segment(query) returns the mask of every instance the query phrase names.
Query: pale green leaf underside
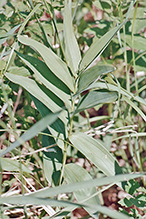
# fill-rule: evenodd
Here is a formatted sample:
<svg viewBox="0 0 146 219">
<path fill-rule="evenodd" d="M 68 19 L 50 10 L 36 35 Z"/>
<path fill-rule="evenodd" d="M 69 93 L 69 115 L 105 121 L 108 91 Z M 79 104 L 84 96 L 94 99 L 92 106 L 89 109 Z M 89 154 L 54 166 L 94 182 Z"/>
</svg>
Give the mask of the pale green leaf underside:
<svg viewBox="0 0 146 219">
<path fill-rule="evenodd" d="M 74 75 L 76 75 L 78 68 L 78 66 L 81 60 L 81 56 L 78 44 L 74 34 L 72 23 L 72 18 L 70 9 L 66 0 L 65 1 L 64 18 L 64 32 L 65 42 L 66 56 L 69 63 L 69 65 Z"/>
<path fill-rule="evenodd" d="M 123 94 L 122 100 L 126 101 L 129 105 L 135 109 L 144 120 L 145 121 L 146 121 L 146 117 L 144 113 L 140 110 L 141 109 L 137 107 L 135 103 L 130 100 L 129 98 L 131 98 L 137 101 L 145 106 L 146 106 L 146 101 L 140 97 L 138 96 L 134 96 L 133 93 L 129 92 L 121 87 L 116 86 L 112 84 L 106 83 L 98 82 L 93 85 L 89 86 L 89 89 L 98 88 L 109 88 L 111 90 L 119 92 L 120 89 L 120 93 Z"/>
<path fill-rule="evenodd" d="M 38 71 L 36 67 L 35 69 L 35 63 L 33 66 L 31 63 L 21 56 L 19 56 L 24 62 L 36 75 L 43 84 L 56 95 L 64 102 L 67 104 L 65 105 L 69 107 L 70 106 L 70 102 L 69 100 L 70 96 L 61 90 L 59 89 L 51 83 L 40 74 L 42 73 Z"/>
<path fill-rule="evenodd" d="M 17 147 L 21 145 L 25 142 L 29 140 L 35 136 L 40 132 L 44 130 L 48 125 L 50 125 L 58 118 L 59 114 L 60 113 L 52 114 L 54 113 L 50 113 L 50 114 L 45 117 L 44 117 L 39 121 L 35 124 L 25 133 L 13 143 L 4 151 L 0 154 L 0 158 L 1 157 L 7 153 L 11 151 Z"/>
<path fill-rule="evenodd" d="M 40 53 L 40 54 L 44 60 L 46 64 L 54 74 L 68 86 L 71 91 L 74 91 L 74 82 L 66 65 L 50 48 L 48 48 L 44 45 L 34 40 L 27 37 L 21 36 L 19 36 L 18 39 L 21 43 L 28 46 L 33 47 L 34 50 L 38 50 L 36 51 Z"/>
<path fill-rule="evenodd" d="M 0 158 L 1 169 L 5 171 L 15 171 L 20 172 L 20 163 L 18 161 L 10 159 L 11 158 Z M 22 170 L 22 172 L 30 173 L 32 174 L 31 170 L 28 169 L 25 165 L 21 164 Z"/>
<path fill-rule="evenodd" d="M 101 90 L 97 91 L 92 91 L 90 92 L 86 95 L 82 97 L 78 105 L 76 111 L 75 109 L 75 114 L 84 110 L 87 109 L 91 108 L 99 104 L 111 103 L 112 102 L 116 101 L 118 97 L 117 92 Z"/>
<path fill-rule="evenodd" d="M 0 204 L 3 205 L 3 203 L 15 204 L 20 205 L 26 205 L 28 204 L 33 205 L 31 204 L 40 205 L 46 205 L 57 206 L 66 207 L 64 206 L 73 207 L 80 207 L 85 206 L 79 203 L 73 203 L 68 201 L 60 200 L 61 201 L 54 199 L 36 197 L 24 196 L 20 196 L 16 197 L 16 196 L 14 197 L 0 197 Z M 130 217 L 126 215 L 113 210 L 103 206 L 97 205 L 93 206 L 95 205 L 89 206 L 91 205 L 87 205 L 87 207 L 91 209 L 91 210 L 96 212 L 100 212 L 104 214 L 108 215 L 113 218 L 116 219 L 122 218 L 123 219 L 130 219 Z"/>
<path fill-rule="evenodd" d="M 118 87 L 118 84 L 117 86 L 112 84 L 100 82 L 96 82 L 98 83 L 93 84 L 87 88 L 90 89 L 101 88 L 105 89 L 103 88 L 107 89 L 108 88 L 110 90 L 119 92 L 120 89 L 120 93 L 128 97 L 128 98 L 132 98 L 137 101 L 146 106 L 146 101 L 140 97 L 138 96 L 134 96 L 134 94 L 128 91 L 121 87 Z"/>
<path fill-rule="evenodd" d="M 8 73 L 5 74 L 5 75 L 8 79 L 17 84 L 21 85 L 23 87 L 31 94 L 39 100 L 53 112 L 55 113 L 56 112 L 61 110 L 61 108 L 50 98 L 41 90 L 35 81 L 26 77 L 15 75 Z M 65 114 L 62 119 L 64 120 L 62 121 L 66 121 L 65 116 Z"/>
<path fill-rule="evenodd" d="M 134 174 L 122 174 L 113 176 L 105 177 L 97 179 L 98 178 L 94 179 L 80 182 L 72 183 L 67 185 L 57 186 L 53 188 L 46 188 L 42 190 L 40 190 L 34 193 L 27 195 L 30 197 L 41 197 L 39 198 L 53 197 L 59 194 L 64 193 L 70 193 L 76 191 L 80 189 L 84 189 L 93 187 L 97 186 L 101 186 L 113 183 L 126 181 L 132 179 L 140 177 L 144 175 L 146 173 L 138 173 Z"/>
<path fill-rule="evenodd" d="M 109 152 L 101 143 L 94 139 L 90 137 L 83 133 L 79 133 L 77 134 L 73 134 L 70 138 L 71 143 L 72 143 L 77 150 L 78 150 L 86 157 L 106 175 L 108 176 L 115 175 L 115 159 Z"/>
<path fill-rule="evenodd" d="M 92 67 L 83 72 L 80 76 L 78 84 L 78 88 L 77 93 L 78 93 L 86 88 L 92 83 L 98 79 L 98 77 L 104 74 L 107 74 L 116 70 L 115 69 L 113 66 L 103 65 L 96 65 Z"/>
<path fill-rule="evenodd" d="M 107 47 L 114 36 L 121 27 L 121 25 L 119 26 L 114 28 L 108 32 L 99 39 L 93 43 L 84 55 L 82 60 L 80 64 L 80 70 L 81 70 L 88 67 L 94 60 L 97 56 L 101 56 L 100 55 L 105 49 Z"/>
</svg>

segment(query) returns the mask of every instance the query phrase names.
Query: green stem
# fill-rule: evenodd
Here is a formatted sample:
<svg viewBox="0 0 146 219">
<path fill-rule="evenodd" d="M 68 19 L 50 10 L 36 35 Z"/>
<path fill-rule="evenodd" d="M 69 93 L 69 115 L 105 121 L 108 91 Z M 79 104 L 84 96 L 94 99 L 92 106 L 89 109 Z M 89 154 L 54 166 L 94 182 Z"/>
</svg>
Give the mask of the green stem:
<svg viewBox="0 0 146 219">
<path fill-rule="evenodd" d="M 61 41 L 59 35 L 57 28 L 56 21 L 55 17 L 54 8 L 50 5 L 52 12 L 50 10 L 46 2 L 46 0 L 43 0 L 45 6 L 47 10 L 52 18 L 52 20 L 51 20 L 53 24 L 55 32 L 57 36 L 58 41 L 60 45 L 61 51 L 66 62 L 67 64 L 67 61 L 64 49 Z"/>
<path fill-rule="evenodd" d="M 135 67 L 135 61 L 134 46 L 134 25 L 136 17 L 137 9 L 138 5 L 138 1 L 137 0 L 135 7 L 134 15 L 133 19 L 132 28 L 131 38 L 132 42 L 132 52 L 133 66 L 134 71 L 135 83 L 136 92 L 138 92 L 138 86 L 136 74 Z"/>
<path fill-rule="evenodd" d="M 126 83 L 127 81 L 126 85 L 126 89 L 130 92 L 130 76 L 127 65 L 127 58 L 126 43 L 126 36 L 125 25 L 123 25 L 123 29 L 124 41 L 124 56 L 125 64 L 126 78 Z M 118 0 L 118 9 L 120 17 L 121 23 L 123 23 L 123 13 L 121 7 L 121 2 L 122 1 Z"/>
<path fill-rule="evenodd" d="M 60 186 L 62 181 L 62 180 L 64 172 L 64 168 L 66 163 L 67 155 L 67 148 L 70 143 L 69 142 L 69 137 L 71 136 L 73 127 L 73 117 L 74 117 L 73 115 L 70 119 L 70 121 L 68 135 L 67 141 L 65 142 L 64 147 L 63 161 L 61 173 L 59 184 Z M 71 112 L 71 114 L 74 110 L 75 104 L 75 99 L 72 99 Z M 76 93 L 77 85 L 76 83 L 75 85 L 75 89 L 74 94 Z"/>
</svg>

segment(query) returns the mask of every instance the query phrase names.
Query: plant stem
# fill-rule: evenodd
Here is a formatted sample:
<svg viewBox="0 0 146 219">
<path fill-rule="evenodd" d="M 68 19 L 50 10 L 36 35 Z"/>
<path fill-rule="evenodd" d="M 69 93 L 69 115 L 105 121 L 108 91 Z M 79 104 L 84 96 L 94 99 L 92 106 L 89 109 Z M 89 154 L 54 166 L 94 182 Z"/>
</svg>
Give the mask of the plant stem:
<svg viewBox="0 0 146 219">
<path fill-rule="evenodd" d="M 138 1 L 137 0 L 135 7 L 134 15 L 133 19 L 132 28 L 131 38 L 132 44 L 132 52 L 133 66 L 134 71 L 135 83 L 136 92 L 138 92 L 138 86 L 136 74 L 135 67 L 135 61 L 134 46 L 134 25 L 136 17 L 137 9 L 138 5 Z"/>
<path fill-rule="evenodd" d="M 127 58 L 126 43 L 126 38 L 125 25 L 123 25 L 123 29 L 124 41 L 124 56 L 125 64 L 126 78 L 126 83 L 127 81 L 126 85 L 126 89 L 130 92 L 130 77 L 127 65 Z M 120 17 L 121 23 L 123 23 L 123 13 L 121 7 L 121 1 L 119 0 L 118 3 L 118 9 Z"/>
<path fill-rule="evenodd" d="M 73 120 L 74 114 L 70 119 L 69 128 L 67 141 L 65 142 L 64 147 L 63 161 L 61 173 L 60 178 L 59 184 L 60 186 L 62 181 L 64 170 L 64 168 L 66 163 L 67 153 L 67 148 L 69 143 L 70 145 L 69 140 L 70 135 L 71 137 L 73 126 Z M 71 112 L 71 114 L 74 110 L 75 104 L 75 99 L 72 99 Z M 76 92 L 77 88 L 77 84 L 75 84 L 74 95 Z"/>
</svg>

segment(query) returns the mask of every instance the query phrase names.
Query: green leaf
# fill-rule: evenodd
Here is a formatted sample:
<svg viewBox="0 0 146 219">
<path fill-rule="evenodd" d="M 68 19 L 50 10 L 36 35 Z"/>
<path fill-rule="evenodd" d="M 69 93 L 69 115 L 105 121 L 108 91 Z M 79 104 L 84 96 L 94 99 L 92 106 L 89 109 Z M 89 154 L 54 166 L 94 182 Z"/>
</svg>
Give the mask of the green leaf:
<svg viewBox="0 0 146 219">
<path fill-rule="evenodd" d="M 118 96 L 117 92 L 110 91 L 106 90 L 95 90 L 97 91 L 92 91 L 83 96 L 77 106 L 76 111 L 75 109 L 75 114 L 89 108 L 91 108 L 99 104 L 102 104 L 114 102 L 117 100 Z"/>
<path fill-rule="evenodd" d="M 122 94 L 129 98 L 132 98 L 137 101 L 146 106 L 146 101 L 140 97 L 138 96 L 134 96 L 134 94 L 121 87 L 119 87 L 115 82 L 115 86 L 114 84 L 99 82 L 95 82 L 97 83 L 91 85 L 91 86 L 88 87 L 88 89 L 93 89 L 97 88 L 104 89 L 109 88 L 109 90 L 115 91 L 119 92 L 119 88 L 121 93 Z"/>
<path fill-rule="evenodd" d="M 108 176 L 113 175 L 115 175 L 115 158 L 109 152 L 99 141 L 94 139 L 95 138 L 90 137 L 83 133 L 79 133 L 77 134 L 73 134 L 70 138 L 71 143 L 72 143 L 77 150 L 78 150 L 88 159 L 96 166 L 106 175 Z"/>
<path fill-rule="evenodd" d="M 108 32 L 98 40 L 95 41 L 90 47 L 84 55 L 82 60 L 80 64 L 80 71 L 86 68 L 94 61 L 95 61 L 95 59 L 99 57 L 109 44 L 112 39 L 122 26 L 127 22 L 129 14 L 135 2 L 136 1 L 131 1 L 130 7 L 129 7 L 126 18 L 124 22 L 118 26 L 114 28 Z"/>
<path fill-rule="evenodd" d="M 8 79 L 17 84 L 21 85 L 23 87 L 31 94 L 40 101 L 46 106 L 54 113 L 61 110 L 61 107 L 56 104 L 52 99 L 43 92 L 34 80 L 21 76 L 15 75 L 8 73 L 5 74 L 5 75 Z M 62 113 L 61 112 L 60 117 L 65 123 L 67 114 L 66 112 L 66 115 L 62 115 Z"/>
<path fill-rule="evenodd" d="M 71 76 L 66 64 L 49 48 L 48 48 L 44 45 L 34 40 L 27 37 L 21 36 L 18 37 L 19 42 L 20 42 L 25 45 L 30 46 L 34 49 L 38 51 L 44 60 L 49 69 L 62 81 L 68 86 L 71 91 L 74 91 L 74 82 L 72 77 Z"/>
<path fill-rule="evenodd" d="M 92 179 L 92 178 L 88 172 L 83 168 L 80 166 L 76 164 L 71 163 L 66 165 L 65 164 L 64 173 L 64 177 L 68 184 L 77 182 L 86 181 Z M 86 201 L 83 200 L 85 200 L 97 192 L 97 189 L 94 187 L 90 187 L 92 188 L 81 189 L 77 191 L 74 192 L 75 197 L 79 203 L 80 202 L 81 202 L 85 204 L 93 205 L 100 204 L 100 202 L 97 194 L 96 196 L 95 196 Z M 86 207 L 85 206 L 85 210 L 87 210 L 91 216 L 95 216 L 93 211 L 90 208 Z"/>
<path fill-rule="evenodd" d="M 65 0 L 64 17 L 64 33 L 66 54 L 69 66 L 71 69 L 74 75 L 76 76 L 77 70 L 78 70 L 78 66 L 81 60 L 81 56 L 78 44 L 77 43 L 74 33 L 72 24 L 72 20 L 71 11 L 68 4 L 66 0 Z"/>
<path fill-rule="evenodd" d="M 126 97 L 127 96 L 123 96 L 122 99 L 125 101 L 132 107 L 136 110 L 146 123 L 146 115 L 142 112 L 138 106 L 137 107 L 135 103 L 134 105 L 134 102 Z"/>
<path fill-rule="evenodd" d="M 69 100 L 68 100 L 70 96 L 67 94 L 70 94 L 70 91 L 66 85 L 58 78 L 54 75 L 44 62 L 34 57 L 26 55 L 24 55 L 20 53 L 16 52 L 17 54 L 24 62 L 36 75 L 43 84 L 54 93 L 64 101 L 69 102 Z"/>
<path fill-rule="evenodd" d="M 39 198 L 53 197 L 59 194 L 64 193 L 70 193 L 76 191 L 80 189 L 84 189 L 93 187 L 97 186 L 101 186 L 105 185 L 122 181 L 125 181 L 131 179 L 137 178 L 142 176 L 146 173 L 137 173 L 133 174 L 122 174 L 114 176 L 105 177 L 97 179 L 98 178 L 94 179 L 80 182 L 72 183 L 67 185 L 57 186 L 53 188 L 45 188 L 42 190 L 36 192 L 32 194 L 30 194 L 27 196 L 34 197 L 41 197 Z"/>
<path fill-rule="evenodd" d="M 25 26 L 31 17 L 37 10 L 40 6 L 41 4 L 42 3 L 38 3 L 29 14 L 24 21 L 21 26 L 18 32 L 18 36 L 21 34 Z"/>
<path fill-rule="evenodd" d="M 17 29 L 22 25 L 20 24 L 18 25 L 17 25 L 11 29 L 11 30 L 4 34 L 0 34 L 0 45 L 4 43 L 8 38 L 8 37 L 13 36 L 13 35 Z"/>
<path fill-rule="evenodd" d="M 119 30 L 123 24 L 121 25 L 120 25 L 114 28 L 108 32 L 99 39 L 94 42 L 87 51 L 84 55 L 82 60 L 80 64 L 80 71 L 87 68 L 95 59 L 99 57 L 109 44 L 112 39 Z"/>
<path fill-rule="evenodd" d="M 26 67 L 21 67 L 13 66 L 9 68 L 9 73 L 12 74 L 18 75 L 26 77 L 30 76 L 30 74 L 28 70 L 29 69 L 24 68 Z"/>
<path fill-rule="evenodd" d="M 79 206 L 81 207 L 82 205 L 77 203 L 73 203 L 68 201 L 60 200 L 61 201 L 54 199 L 47 198 L 33 197 L 29 197 L 28 195 L 26 196 L 20 196 L 16 197 L 18 196 L 9 197 L 11 196 L 7 197 L 0 197 L 0 204 L 7 203 L 9 203 L 17 205 L 25 205 L 29 204 L 32 205 L 30 204 L 37 205 L 46 205 L 59 206 L 63 207 L 66 206 L 79 207 Z"/>
<path fill-rule="evenodd" d="M 87 88 L 88 88 L 88 86 L 95 82 L 99 77 L 100 76 L 104 74 L 104 75 L 109 73 L 115 71 L 115 68 L 113 66 L 103 65 L 96 65 L 88 69 L 82 73 L 81 74 L 79 78 L 78 87 L 77 93 L 78 93 Z"/>
<path fill-rule="evenodd" d="M 79 203 L 75 203 L 67 201 L 61 200 L 52 199 L 46 198 L 35 197 L 31 197 L 28 195 L 29 196 L 7 197 L 0 197 L 0 204 L 6 203 L 18 205 L 28 205 L 26 204 L 33 205 L 31 204 L 40 205 L 49 205 L 58 206 L 65 207 L 63 206 L 76 207 L 80 207 L 85 206 Z M 101 205 L 92 206 L 88 205 L 88 208 L 91 208 L 91 210 L 98 211 L 104 214 L 111 216 L 113 218 L 118 219 L 120 218 L 125 219 L 129 219 L 131 218 L 127 216 L 122 213 L 116 212 L 118 211 L 113 211 L 113 210 L 106 207 L 100 206 Z"/>
<path fill-rule="evenodd" d="M 20 163 L 17 161 L 13 160 L 9 158 L 0 158 L 0 161 L 1 169 L 5 171 L 19 171 L 20 173 Z M 28 169 L 25 165 L 21 164 L 22 168 L 22 171 L 27 173 L 31 173 L 32 174 L 31 170 Z"/>
<path fill-rule="evenodd" d="M 7 153 L 11 151 L 17 147 L 24 143 L 24 142 L 29 140 L 35 136 L 40 132 L 44 130 L 47 126 L 53 123 L 58 117 L 59 113 L 53 114 L 54 113 L 50 113 L 50 114 L 43 118 L 34 125 L 25 133 L 13 143 L 4 151 L 0 154 L 0 158 L 1 157 Z"/>
<path fill-rule="evenodd" d="M 50 133 L 49 129 L 46 129 L 42 132 L 46 134 L 42 136 L 42 147 L 45 147 L 54 144 L 54 146 L 48 149 L 47 152 L 43 152 L 43 160 L 44 170 L 45 176 L 49 183 L 53 186 L 58 184 L 58 180 L 60 176 L 60 172 L 62 165 L 62 158 L 63 160 L 62 150 L 57 146 L 55 146 L 55 144 L 58 144 L 58 139 L 56 138 L 51 137 L 51 131 Z M 49 126 L 58 134 L 55 136 L 60 137 L 60 133 L 63 137 L 64 135 L 63 139 L 67 138 L 66 137 L 65 128 L 65 124 L 58 118 Z M 31 94 L 31 97 L 40 113 L 41 113 L 42 117 L 44 117 L 51 112 L 50 111 L 46 106 L 33 96 Z"/>
</svg>

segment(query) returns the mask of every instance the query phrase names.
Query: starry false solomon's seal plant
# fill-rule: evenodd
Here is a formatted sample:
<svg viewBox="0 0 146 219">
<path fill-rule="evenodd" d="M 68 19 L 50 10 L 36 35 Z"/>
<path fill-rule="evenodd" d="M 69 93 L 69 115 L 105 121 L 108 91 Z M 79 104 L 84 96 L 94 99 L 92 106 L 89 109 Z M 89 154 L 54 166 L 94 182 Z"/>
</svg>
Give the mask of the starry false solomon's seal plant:
<svg viewBox="0 0 146 219">
<path fill-rule="evenodd" d="M 100 212 L 115 218 L 121 218 L 125 219 L 130 217 L 101 206 L 96 186 L 100 186 L 119 182 L 140 176 L 140 174 L 127 175 L 122 173 L 117 161 L 115 158 L 104 145 L 102 141 L 95 139 L 87 134 L 82 128 L 82 121 L 80 124 L 80 112 L 96 106 L 111 103 L 116 104 L 122 96 L 124 101 L 127 101 L 130 94 L 121 89 L 116 80 L 111 74 L 116 69 L 110 65 L 103 65 L 95 64 L 97 59 L 103 52 L 120 29 L 127 21 L 130 12 L 135 2 L 132 0 L 124 22 L 118 25 L 113 28 L 99 39 L 94 41 L 88 50 L 82 55 L 75 35 L 72 21 L 75 14 L 72 15 L 73 2 L 65 0 L 63 10 L 63 33 L 59 33 L 54 13 L 53 5 L 48 0 L 38 4 L 34 7 L 31 1 L 28 1 L 32 9 L 30 13 L 25 17 L 24 22 L 20 25 L 15 42 L 12 46 L 5 72 L 5 77 L 14 83 L 18 84 L 24 88 L 29 94 L 42 117 L 43 118 L 39 121 L 5 150 L 1 153 L 1 157 L 32 138 L 42 131 L 42 147 L 52 146 L 43 152 L 43 165 L 45 177 L 52 188 L 46 188 L 33 193 L 17 197 L 1 198 L 0 203 L 22 204 L 49 205 L 66 207 L 55 212 L 52 208 L 49 212 L 50 216 L 59 217 L 66 215 L 79 206 L 84 207 L 87 212 L 94 218 L 98 218 L 98 213 Z M 43 3 L 52 16 L 52 26 L 57 38 L 59 46 L 58 50 L 54 49 L 38 18 L 36 13 Z M 72 162 L 67 164 L 67 157 L 73 149 L 77 151 L 97 168 L 106 177 L 99 179 L 92 179 L 91 175 L 83 168 Z M 23 34 L 24 29 L 31 16 L 35 16 L 36 20 L 38 21 L 45 39 L 42 43 Z M 27 70 L 27 74 L 21 74 L 18 67 L 17 72 L 11 71 L 11 63 L 15 56 L 21 60 Z M 77 202 L 75 203 L 61 199 L 61 193 L 68 193 L 73 191 Z M 145 119 L 144 115 L 133 102 L 132 107 L 139 112 L 143 119 Z M 29 48 L 29 54 L 22 53 L 22 48 Z M 142 101 L 141 98 L 135 98 L 138 102 Z M 103 79 L 101 84 L 98 79 Z M 58 198 L 51 198 L 57 195 Z"/>
</svg>

